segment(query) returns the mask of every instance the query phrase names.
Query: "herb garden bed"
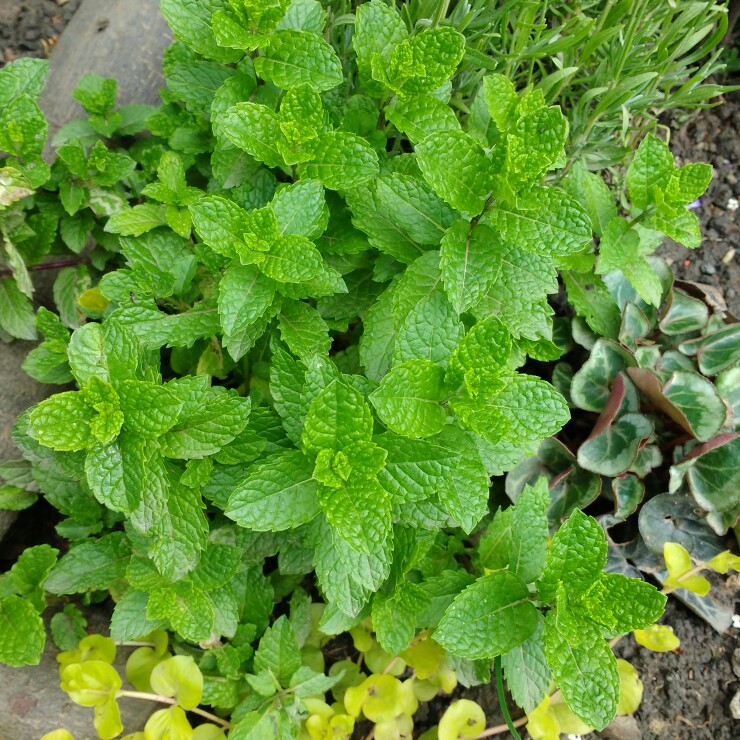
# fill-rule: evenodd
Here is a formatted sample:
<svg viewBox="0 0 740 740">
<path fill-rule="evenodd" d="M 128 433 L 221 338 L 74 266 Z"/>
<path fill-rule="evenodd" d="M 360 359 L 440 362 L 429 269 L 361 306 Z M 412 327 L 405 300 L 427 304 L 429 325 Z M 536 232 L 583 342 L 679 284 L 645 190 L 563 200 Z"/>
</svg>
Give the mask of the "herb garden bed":
<svg viewBox="0 0 740 740">
<path fill-rule="evenodd" d="M 731 715 L 730 702 L 740 686 L 740 658 L 737 628 L 720 634 L 673 598 L 660 622 L 671 625 L 682 643 L 676 652 L 655 653 L 638 646 L 629 635 L 616 647 L 616 654 L 634 664 L 645 687 L 642 703 L 634 714 L 622 717 L 595 735 L 620 740 L 656 739 L 731 740 L 737 736 L 738 720 Z M 713 286 L 706 299 L 710 306 L 725 303 L 731 313 L 740 314 L 739 262 L 733 251 L 740 248 L 740 233 L 732 200 L 740 197 L 740 137 L 740 95 L 732 92 L 719 108 L 685 114 L 673 112 L 664 119 L 672 128 L 670 145 L 678 166 L 694 161 L 713 161 L 716 175 L 707 192 L 692 206 L 701 223 L 704 241 L 693 253 L 678 245 L 667 244 L 660 249 L 679 279 Z M 0 736 L 31 740 L 60 723 L 44 721 L 50 705 L 66 713 L 65 696 L 59 690 L 54 647 L 48 642 L 41 666 L 13 669 L 0 664 L 0 707 L 9 707 L 4 717 L 0 711 Z M 28 0 L 10 11 L 0 7 L 0 50 L 8 61 L 19 55 L 43 56 L 81 2 L 58 3 L 47 0 Z M 7 570 L 26 548 L 47 543 L 65 552 L 66 542 L 52 529 L 62 519 L 55 508 L 41 503 L 21 513 L 9 533 L 0 538 L 0 572 Z M 16 344 L 0 348 L 0 380 L 12 375 L 10 384 L 0 391 L 0 411 L 9 421 L 49 391 L 19 373 L 19 361 L 31 345 Z M 451 696 L 441 694 L 416 714 L 414 736 L 437 723 L 452 699 L 471 698 L 484 708 L 488 726 L 504 723 L 494 685 L 464 689 L 459 686 Z M 713 579 L 712 596 L 728 610 L 737 612 L 738 574 Z M 91 711 L 75 707 L 76 715 L 67 724 L 77 740 L 97 737 L 89 730 Z M 106 632 L 111 606 L 110 601 L 89 608 L 89 631 Z M 346 635 L 329 644 L 332 661 L 359 656 Z M 141 724 L 149 710 L 123 701 L 124 719 Z M 215 248 L 207 233 L 206 214 L 192 207 L 198 235 Z M 530 361 L 525 369 L 534 375 L 546 367 L 543 377 L 550 377 L 552 366 Z M 364 737 L 373 726 L 366 722 L 356 726 L 355 737 Z M 308 578 L 303 583 L 315 600 L 320 596 Z M 98 24 L 90 32 L 104 33 L 110 19 Z M 375 407 L 389 426 L 397 423 L 383 416 L 380 396 Z M 0 438 L 0 453 L 10 458 L 9 446 Z M 41 292 L 41 302 L 53 309 L 53 302 Z M 152 102 L 150 83 L 141 85 L 147 92 L 147 102 Z M 215 374 L 224 370 L 213 357 Z M 128 80 L 128 90 L 136 90 L 137 82 Z M 326 480 L 337 474 L 327 467 Z M 303 346 L 299 337 L 290 349 Z M 9 437 L 9 428 L 0 432 Z M 93 309 L 89 316 L 99 318 Z"/>
</svg>

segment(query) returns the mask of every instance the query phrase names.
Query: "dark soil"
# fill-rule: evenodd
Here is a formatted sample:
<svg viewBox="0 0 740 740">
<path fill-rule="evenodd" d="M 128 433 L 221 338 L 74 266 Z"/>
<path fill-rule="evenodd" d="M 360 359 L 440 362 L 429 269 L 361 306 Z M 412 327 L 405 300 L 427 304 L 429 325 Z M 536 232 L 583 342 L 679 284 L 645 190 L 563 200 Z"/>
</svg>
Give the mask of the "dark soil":
<svg viewBox="0 0 740 740">
<path fill-rule="evenodd" d="M 644 683 L 644 699 L 634 718 L 629 718 L 596 735 L 617 740 L 732 740 L 740 734 L 738 720 L 733 719 L 728 705 L 740 686 L 740 653 L 733 659 L 733 652 L 740 650 L 737 629 L 721 635 L 672 598 L 662 622 L 672 625 L 682 644 L 676 653 L 654 653 L 639 646 L 628 636 L 617 647 L 617 654 L 635 664 Z M 740 226 L 731 199 L 740 199 L 740 94 L 732 94 L 721 107 L 671 121 L 671 146 L 678 164 L 706 160 L 714 165 L 715 177 L 696 211 L 702 225 L 704 244 L 694 252 L 669 242 L 659 251 L 672 265 L 679 279 L 711 285 L 721 292 L 731 313 L 740 317 L 740 267 L 736 250 L 740 251 Z M 19 56 L 46 57 L 82 0 L 0 0 L 0 66 Z M 502 722 L 494 687 L 485 685 L 464 693 L 484 706 L 489 725 Z M 416 718 L 418 730 L 435 724 L 450 699 L 442 697 L 422 708 Z M 738 599 L 740 576 L 728 580 L 724 587 L 728 600 Z M 5 551 L 22 546 L 14 532 L 5 544 Z"/>
<path fill-rule="evenodd" d="M 57 41 L 59 35 L 71 18 L 82 0 L 0 0 L 0 68 L 6 62 L 22 56 L 45 57 Z"/>
<path fill-rule="evenodd" d="M 670 145 L 678 165 L 693 162 L 710 162 L 714 167 L 714 178 L 695 211 L 701 223 L 704 244 L 699 249 L 691 251 L 669 240 L 658 252 L 670 263 L 679 279 L 711 285 L 722 293 L 730 313 L 740 318 L 740 210 L 734 210 L 740 197 L 740 92 L 728 94 L 726 101 L 716 108 L 695 112 L 688 119 L 680 120 L 677 115 L 672 122 Z"/>
<path fill-rule="evenodd" d="M 637 669 L 644 684 L 644 700 L 635 714 L 637 734 L 611 735 L 606 731 L 601 735 L 626 740 L 732 740 L 738 737 L 740 728 L 738 720 L 732 717 L 729 707 L 731 700 L 740 687 L 740 661 L 732 653 L 740 648 L 737 629 L 733 629 L 721 635 L 674 599 L 670 599 L 662 622 L 672 626 L 682 643 L 677 651 L 670 653 L 654 653 L 640 646 L 631 637 L 624 638 L 616 650 L 618 656 L 630 661 Z M 724 581 L 724 592 L 735 600 L 739 595 L 740 577 L 736 575 Z"/>
</svg>

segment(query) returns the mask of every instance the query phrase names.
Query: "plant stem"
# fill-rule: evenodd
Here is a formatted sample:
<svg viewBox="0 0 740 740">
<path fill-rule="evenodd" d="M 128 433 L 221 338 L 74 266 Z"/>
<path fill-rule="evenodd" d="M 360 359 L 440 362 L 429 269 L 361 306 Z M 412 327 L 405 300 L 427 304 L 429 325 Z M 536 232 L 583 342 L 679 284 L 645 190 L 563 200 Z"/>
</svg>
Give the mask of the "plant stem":
<svg viewBox="0 0 740 740">
<path fill-rule="evenodd" d="M 511 729 L 508 724 L 503 724 L 501 725 L 497 725 L 487 729 L 478 735 L 474 740 L 481 740 L 484 738 L 490 737 L 501 734 Z M 527 717 L 525 716 L 513 722 L 512 726 L 516 728 L 524 725 L 527 721 Z"/>
<path fill-rule="evenodd" d="M 494 664 L 496 679 L 496 685 L 499 702 L 502 713 L 507 726 L 515 740 L 522 740 L 511 718 L 506 701 L 503 682 L 503 674 L 501 664 L 501 655 L 495 657 Z"/>
<path fill-rule="evenodd" d="M 71 266 L 75 266 L 82 263 L 84 260 L 80 258 L 76 258 L 72 259 L 63 259 L 52 262 L 43 263 L 36 265 L 28 266 L 27 269 L 30 272 L 58 269 Z M 0 278 L 8 277 L 12 276 L 12 270 L 8 269 L 0 270 Z"/>
<path fill-rule="evenodd" d="M 177 705 L 178 702 L 173 698 L 167 697 L 152 693 L 134 691 L 120 690 L 116 692 L 116 697 L 125 697 L 156 702 L 172 705 Z M 187 710 L 227 729 L 232 729 L 232 724 L 226 720 L 202 709 L 199 707 Z"/>
</svg>

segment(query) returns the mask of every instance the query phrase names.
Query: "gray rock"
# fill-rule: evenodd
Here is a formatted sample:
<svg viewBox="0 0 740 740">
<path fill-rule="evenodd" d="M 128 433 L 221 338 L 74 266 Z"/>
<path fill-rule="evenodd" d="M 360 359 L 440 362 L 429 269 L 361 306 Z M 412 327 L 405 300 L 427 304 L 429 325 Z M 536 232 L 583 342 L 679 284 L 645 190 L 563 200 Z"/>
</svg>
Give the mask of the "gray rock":
<svg viewBox="0 0 740 740">
<path fill-rule="evenodd" d="M 84 115 L 82 108 L 70 97 L 80 78 L 88 72 L 118 79 L 118 104 L 137 103 L 159 104 L 158 88 L 164 84 L 161 65 L 164 49 L 172 43 L 172 32 L 159 11 L 159 0 L 84 0 L 65 30 L 50 56 L 51 65 L 50 74 L 40 104 L 49 122 L 49 143 L 60 126 L 70 120 Z M 47 145 L 44 155 L 50 157 L 51 147 Z"/>
<path fill-rule="evenodd" d="M 733 650 L 732 663 L 732 668 L 735 675 L 740 678 L 740 647 Z"/>
<path fill-rule="evenodd" d="M 706 275 L 712 275 L 716 274 L 716 268 L 712 263 L 706 262 L 701 264 L 700 268 L 702 273 Z"/>
<path fill-rule="evenodd" d="M 27 354 L 34 346 L 33 342 L 16 341 L 9 344 L 0 344 L 0 376 L 2 383 L 0 394 L 0 463 L 20 457 L 19 452 L 12 441 L 11 432 L 17 416 L 30 406 L 40 401 L 54 391 L 54 387 L 41 385 L 26 375 L 20 367 Z M 15 512 L 0 511 L 0 541 L 15 520 Z"/>
<path fill-rule="evenodd" d="M 636 720 L 632 715 L 618 716 L 598 735 L 602 738 L 607 738 L 610 740 L 641 740 L 642 735 Z"/>
</svg>

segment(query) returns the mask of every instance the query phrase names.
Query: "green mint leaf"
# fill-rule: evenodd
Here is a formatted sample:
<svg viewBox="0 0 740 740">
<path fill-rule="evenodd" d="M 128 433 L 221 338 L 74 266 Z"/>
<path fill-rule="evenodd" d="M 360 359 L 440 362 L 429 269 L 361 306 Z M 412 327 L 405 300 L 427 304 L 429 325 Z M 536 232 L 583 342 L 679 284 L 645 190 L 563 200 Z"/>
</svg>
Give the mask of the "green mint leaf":
<svg viewBox="0 0 740 740">
<path fill-rule="evenodd" d="M 272 304 L 275 294 L 275 282 L 262 274 L 255 266 L 232 264 L 227 268 L 219 284 L 218 307 L 221 325 L 224 335 L 224 345 L 235 361 L 239 361 L 246 351 L 243 340 L 245 333 L 262 317 Z"/>
<path fill-rule="evenodd" d="M 20 58 L 8 64 L 0 71 L 0 108 L 4 108 L 13 100 L 24 95 L 35 99 L 39 97 L 43 89 L 49 70 L 49 61 L 40 59 Z"/>
<path fill-rule="evenodd" d="M 386 492 L 374 478 L 367 478 L 353 470 L 346 481 L 340 480 L 338 486 L 332 487 L 320 484 L 318 490 L 319 503 L 331 526 L 341 538 L 357 551 L 369 555 L 376 551 L 380 543 L 384 543 L 392 530 L 390 501 Z"/>
<path fill-rule="evenodd" d="M 192 252 L 190 241 L 183 238 L 168 230 L 157 230 L 149 232 L 134 239 L 125 237 L 120 240 L 122 251 L 139 284 L 149 289 L 155 297 L 166 297 L 172 295 L 180 295 L 188 286 L 195 272 L 196 266 L 196 259 Z"/>
<path fill-rule="evenodd" d="M 396 222 L 391 213 L 381 205 L 380 200 L 373 188 L 369 187 L 359 188 L 345 193 L 345 198 L 352 215 L 352 225 L 367 235 L 369 244 L 385 254 L 405 264 L 411 264 L 424 253 L 424 249 L 415 243 L 403 229 Z"/>
<path fill-rule="evenodd" d="M 456 459 L 454 453 L 440 446 L 424 440 L 409 439 L 388 433 L 373 438 L 387 453 L 385 465 L 378 475 L 378 480 L 385 490 L 389 493 L 394 504 L 401 504 L 408 501 L 423 501 L 443 486 L 452 475 Z"/>
<path fill-rule="evenodd" d="M 302 441 L 307 450 L 317 452 L 322 449 L 328 449 L 336 452 L 341 451 L 355 442 L 368 441 L 372 438 L 373 426 L 371 411 L 361 393 L 351 386 L 338 380 L 334 380 L 315 397 L 310 406 L 303 428 Z"/>
<path fill-rule="evenodd" d="M 248 102 L 241 102 L 229 109 L 223 116 L 220 121 L 221 128 L 226 137 L 237 147 L 252 155 L 256 160 L 262 162 L 269 167 L 277 167 L 284 164 L 283 158 L 278 146 L 282 138 L 279 117 L 272 109 L 263 104 Z"/>
<path fill-rule="evenodd" d="M 388 538 L 370 554 L 361 553 L 354 549 L 346 542 L 324 521 L 316 529 L 314 535 L 314 564 L 319 585 L 328 602 L 349 616 L 355 616 L 361 612 L 373 594 L 388 577 L 392 559 L 392 539 Z"/>
<path fill-rule="evenodd" d="M 473 660 L 488 659 L 506 653 L 521 644 L 533 634 L 538 625 L 539 611 L 529 599 L 529 593 L 524 583 L 513 573 L 506 571 L 497 571 L 476 581 L 456 597 L 445 613 L 434 635 L 434 639 L 447 650 L 455 655 Z"/>
<path fill-rule="evenodd" d="M 152 306 L 142 305 L 124 306 L 114 311 L 111 316 L 133 333 L 143 349 L 158 349 L 163 346 L 174 347 L 190 346 L 198 339 L 218 334 L 220 330 L 217 308 L 204 308 L 197 304 L 194 309 L 180 314 L 169 314 L 161 312 Z"/>
<path fill-rule="evenodd" d="M 206 594 L 187 580 L 170 586 L 163 586 L 152 591 L 149 595 L 146 616 L 148 620 L 156 621 L 161 620 L 168 620 L 172 628 L 185 639 L 194 642 L 208 639 L 213 631 L 215 617 L 213 604 Z"/>
<path fill-rule="evenodd" d="M 583 206 L 564 191 L 553 187 L 533 186 L 527 195 L 520 198 L 515 206 L 497 201 L 487 213 L 484 220 L 506 241 L 531 251 L 556 256 L 565 256 L 585 251 L 592 245 L 592 229 L 590 220 Z"/>
<path fill-rule="evenodd" d="M 550 496 L 546 478 L 541 477 L 533 487 L 525 486 L 515 503 L 511 517 L 511 544 L 509 566 L 525 583 L 531 583 L 539 577 L 545 564 L 549 531 L 547 512 L 550 502 Z"/>
<path fill-rule="evenodd" d="M 199 394 L 198 405 L 193 407 L 186 403 L 176 425 L 161 438 L 163 453 L 168 457 L 183 459 L 198 459 L 216 453 L 225 445 L 232 441 L 246 426 L 251 404 L 250 399 L 240 397 L 233 391 L 228 391 L 220 387 L 212 387 Z M 169 387 L 177 393 L 176 381 L 170 383 Z"/>
<path fill-rule="evenodd" d="M 568 621 L 576 624 L 562 624 L 564 618 L 556 608 L 546 615 L 543 636 L 546 656 L 555 681 L 561 690 L 569 708 L 583 721 L 599 730 L 608 724 L 616 713 L 619 691 L 619 678 L 616 660 L 608 643 L 603 639 L 597 626 L 588 620 L 576 620 L 570 615 Z"/>
<path fill-rule="evenodd" d="M 302 180 L 290 185 L 278 189 L 271 203 L 277 219 L 280 234 L 294 234 L 305 237 L 310 240 L 315 240 L 325 231 L 329 217 L 329 210 L 326 203 L 324 190 L 320 182 L 313 180 Z"/>
<path fill-rule="evenodd" d="M 91 590 L 106 590 L 118 580 L 124 578 L 131 554 L 129 540 L 123 532 L 115 532 L 94 540 L 87 540 L 75 546 L 57 562 L 44 582 L 44 588 L 51 593 L 59 595 L 81 593 Z"/>
<path fill-rule="evenodd" d="M 434 133 L 447 131 L 460 132 L 460 125 L 454 112 L 447 104 L 429 94 L 422 94 L 408 97 L 396 97 L 392 104 L 385 107 L 385 116 L 400 132 L 406 135 L 413 144 L 417 144 L 427 136 Z"/>
<path fill-rule="evenodd" d="M 89 450 L 85 460 L 85 470 L 90 489 L 97 500 L 114 511 L 119 511 L 129 514 L 140 504 L 142 490 L 152 490 L 159 481 L 156 468 L 147 465 L 153 453 L 148 452 L 146 448 L 146 440 L 124 432 L 113 443 L 96 445 Z"/>
<path fill-rule="evenodd" d="M 278 23 L 277 28 L 286 28 L 310 32 L 316 34 L 322 34 L 326 21 L 326 13 L 324 9 L 317 0 L 292 0 L 284 16 Z"/>
<path fill-rule="evenodd" d="M 428 296 L 422 298 L 408 315 L 397 331 L 393 357 L 394 364 L 399 364 L 410 360 L 419 359 L 426 360 L 439 365 L 444 365 L 462 338 L 463 328 L 454 309 L 441 289 L 437 289 Z"/>
<path fill-rule="evenodd" d="M 203 511 L 204 505 L 199 492 L 185 485 L 178 479 L 179 471 L 173 467 L 168 470 L 170 488 L 166 497 L 154 514 L 155 525 L 147 533 L 154 538 L 147 552 L 161 574 L 171 582 L 180 580 L 197 566 L 201 553 L 206 547 L 208 531 L 208 522 Z"/>
<path fill-rule="evenodd" d="M 246 222 L 247 212 L 231 200 L 218 196 L 207 196 L 189 207 L 196 232 L 202 241 L 215 251 L 227 257 L 233 258 L 237 256 L 236 245 L 243 241 L 243 235 L 246 230 Z"/>
<path fill-rule="evenodd" d="M 273 346 L 272 362 L 270 368 L 270 394 L 272 398 L 274 407 L 280 416 L 287 435 L 296 444 L 300 443 L 304 417 L 302 412 L 303 390 L 305 379 L 305 367 L 296 361 L 285 351 L 279 346 Z"/>
<path fill-rule="evenodd" d="M 299 173 L 302 179 L 317 179 L 328 189 L 333 190 L 347 190 L 364 185 L 377 176 L 379 172 L 378 156 L 366 140 L 354 134 L 341 131 L 333 131 L 320 135 L 309 161 L 299 165 Z"/>
<path fill-rule="evenodd" d="M 601 278 L 592 274 L 563 271 L 562 276 L 567 291 L 568 299 L 578 315 L 584 318 L 589 327 L 600 336 L 616 338 L 618 334 L 621 318 L 619 308 Z"/>
<path fill-rule="evenodd" d="M 387 595 L 379 593 L 373 598 L 372 613 L 372 624 L 379 644 L 387 652 L 396 656 L 407 648 L 416 634 L 416 624 L 417 614 L 427 608 L 432 601 L 420 585 L 405 581 L 400 583 L 394 591 Z"/>
<path fill-rule="evenodd" d="M 494 379 L 474 398 L 453 399 L 451 406 L 458 419 L 466 426 L 493 444 L 505 439 L 520 444 L 541 440 L 556 433 L 570 418 L 567 402 L 549 383 L 533 376 L 518 374 L 505 379 Z"/>
<path fill-rule="evenodd" d="M 307 362 L 315 355 L 327 355 L 333 341 L 328 333 L 329 326 L 321 317 L 318 311 L 307 303 L 299 301 L 285 301 L 282 305 L 278 319 L 282 339 L 293 353 Z"/>
<path fill-rule="evenodd" d="M 430 28 L 425 28 L 411 38 L 400 42 L 393 50 L 386 66 L 384 59 L 380 65 L 374 64 L 374 71 L 382 70 L 382 76 L 387 77 L 389 85 L 395 92 L 406 95 L 430 92 L 438 88 L 454 75 L 465 51 L 465 36 L 449 26 L 437 26 Z"/>
<path fill-rule="evenodd" d="M 165 208 L 161 205 L 147 203 L 124 209 L 112 215 L 105 224 L 104 232 L 137 237 L 166 223 Z"/>
<path fill-rule="evenodd" d="M 96 443 L 89 425 L 95 415 L 94 410 L 88 406 L 82 393 L 70 391 L 53 395 L 33 408 L 30 415 L 30 432 L 34 439 L 44 446 L 60 451 L 73 451 L 86 449 Z"/>
<path fill-rule="evenodd" d="M 659 206 L 657 214 L 650 219 L 650 223 L 657 229 L 681 244 L 692 249 L 698 248 L 702 241 L 701 228 L 696 214 L 681 208 L 676 209 L 664 204 Z"/>
<path fill-rule="evenodd" d="M 320 253 L 309 240 L 301 236 L 290 234 L 279 238 L 266 255 L 260 267 L 265 274 L 278 282 L 289 283 L 299 283 L 311 280 L 322 274 L 323 265 Z"/>
<path fill-rule="evenodd" d="M 598 174 L 588 171 L 585 165 L 581 162 L 575 162 L 563 184 L 565 191 L 579 202 L 585 209 L 591 221 L 595 233 L 601 237 L 610 221 L 617 217 L 617 210 L 614 198 L 608 186 Z"/>
<path fill-rule="evenodd" d="M 495 314 L 503 321 L 513 336 L 530 338 L 536 341 L 541 336 L 550 336 L 552 310 L 545 299 L 546 294 L 557 291 L 557 272 L 552 258 L 546 255 L 527 251 L 511 245 L 503 245 L 501 252 L 501 273 L 482 302 L 472 310 L 479 319 Z"/>
<path fill-rule="evenodd" d="M 508 133 L 506 140 L 506 170 L 516 183 L 529 184 L 539 181 L 544 173 L 551 170 L 564 153 L 568 129 L 568 122 L 558 106 L 551 106 L 522 115 Z"/>
<path fill-rule="evenodd" d="M 234 70 L 217 62 L 191 59 L 186 62 L 173 64 L 166 72 L 166 80 L 168 89 L 189 107 L 205 115 L 209 114 L 217 91 L 224 83 L 234 75 Z"/>
<path fill-rule="evenodd" d="M 55 613 L 50 619 L 50 630 L 54 643 L 59 650 L 68 651 L 76 650 L 80 641 L 87 636 L 87 620 L 77 606 L 73 604 L 67 604 L 62 611 Z"/>
<path fill-rule="evenodd" d="M 19 289 L 15 281 L 10 278 L 1 278 L 0 283 L 0 328 L 11 336 L 16 338 L 30 340 L 36 339 L 36 334 L 34 312 L 31 301 Z"/>
<path fill-rule="evenodd" d="M 440 263 L 445 290 L 457 313 L 461 314 L 477 306 L 488 293 L 501 273 L 501 246 L 495 232 L 484 224 L 473 225 L 464 220 L 458 220 L 447 229 L 441 242 Z"/>
<path fill-rule="evenodd" d="M 513 506 L 505 509 L 498 509 L 489 525 L 479 540 L 477 555 L 481 566 L 490 570 L 502 569 L 508 566 L 511 558 L 512 534 L 512 519 L 514 511 Z"/>
<path fill-rule="evenodd" d="M 492 187 L 491 162 L 480 145 L 464 132 L 440 131 L 428 135 L 415 147 L 418 164 L 427 182 L 440 197 L 456 209 L 472 216 L 477 216 L 483 209 Z M 453 169 L 449 165 L 451 160 L 457 164 Z"/>
<path fill-rule="evenodd" d="M 604 637 L 611 638 L 639 629 L 643 629 L 655 622 L 665 611 L 666 597 L 653 586 L 641 580 L 614 573 L 604 573 L 575 603 L 576 608 L 583 610 L 588 617 L 602 626 Z"/>
<path fill-rule="evenodd" d="M 603 530 L 595 519 L 575 510 L 555 534 L 547 554 L 546 563 L 543 573 L 537 584 L 538 595 L 543 603 L 554 603 L 560 583 L 564 586 L 568 594 L 574 597 L 584 593 L 589 587 L 599 579 L 606 562 L 607 543 Z"/>
<path fill-rule="evenodd" d="M 352 42 L 356 55 L 361 78 L 369 93 L 381 97 L 384 93 L 383 86 L 372 80 L 373 59 L 379 59 L 381 63 L 387 63 L 394 48 L 408 37 L 406 27 L 398 12 L 380 0 L 372 0 L 357 7 L 355 26 Z"/>
<path fill-rule="evenodd" d="M 318 673 L 309 667 L 304 665 L 295 672 L 291 678 L 290 685 L 294 694 L 298 697 L 312 697 L 323 695 L 339 682 L 344 677 L 342 672 L 330 677 L 322 673 Z"/>
<path fill-rule="evenodd" d="M 135 336 L 123 326 L 114 320 L 109 319 L 103 324 L 91 322 L 83 325 L 73 332 L 68 347 L 69 362 L 73 374 L 81 386 L 85 385 L 94 377 L 109 382 L 136 378 L 141 350 Z"/>
<path fill-rule="evenodd" d="M 309 32 L 284 29 L 276 31 L 260 49 L 261 55 L 254 60 L 255 70 L 260 77 L 284 89 L 288 89 L 306 83 L 320 91 L 328 90 L 342 83 L 343 77 L 341 63 L 334 49 L 322 38 Z"/>
<path fill-rule="evenodd" d="M 487 511 L 489 492 L 489 478 L 472 436 L 455 427 L 447 426 L 435 441 L 449 453 L 454 454 L 453 464 L 446 473 L 444 485 L 437 491 L 441 505 L 459 524 L 466 533 L 472 532 L 475 527 Z"/>
<path fill-rule="evenodd" d="M 692 163 L 675 169 L 672 173 L 664 194 L 667 204 L 674 206 L 681 206 L 686 205 L 697 199 L 705 192 L 711 181 L 713 173 L 712 165 L 704 163 Z"/>
<path fill-rule="evenodd" d="M 95 74 L 86 74 L 79 81 L 77 86 L 72 95 L 82 106 L 88 114 L 105 115 L 115 106 L 118 82 L 114 79 L 107 79 Z"/>
<path fill-rule="evenodd" d="M 47 129 L 46 120 L 37 103 L 31 98 L 27 96 L 20 96 L 5 107 L 0 115 L 0 149 L 18 157 L 32 159 L 39 156 L 43 150 L 46 141 Z M 31 176 L 29 169 L 24 168 L 27 177 L 31 180 L 36 179 Z M 45 175 L 43 179 L 39 186 L 47 179 Z"/>
<path fill-rule="evenodd" d="M 532 712 L 541 702 L 547 693 L 551 683 L 551 672 L 546 659 L 542 634 L 543 630 L 543 620 L 540 616 L 535 630 L 531 636 L 520 645 L 502 655 L 502 664 L 508 688 L 515 702 L 527 712 Z"/>
<path fill-rule="evenodd" d="M 599 256 L 597 266 L 597 273 L 602 274 L 620 268 L 643 300 L 652 305 L 660 306 L 663 288 L 656 273 L 641 253 L 640 236 L 623 217 L 618 217 L 611 220 L 605 230 L 599 245 Z"/>
<path fill-rule="evenodd" d="M 47 545 L 37 545 L 24 550 L 9 571 L 10 582 L 16 595 L 25 596 L 40 614 L 46 606 L 45 594 L 42 584 L 56 561 L 59 551 Z"/>
<path fill-rule="evenodd" d="M 148 635 L 153 631 L 165 627 L 167 623 L 165 620 L 149 620 L 146 614 L 149 595 L 142 591 L 128 589 L 116 604 L 111 619 L 110 630 L 112 638 L 117 641 L 138 640 Z"/>
<path fill-rule="evenodd" d="M 390 372 L 384 376 L 379 387 L 369 397 L 380 418 L 390 429 L 398 434 L 412 438 L 423 438 L 432 436 L 440 432 L 445 423 L 447 413 L 440 404 L 449 394 L 444 382 L 444 370 L 434 363 L 427 360 L 418 359 L 405 362 L 392 368 Z"/>
<path fill-rule="evenodd" d="M 489 113 L 500 133 L 505 133 L 514 122 L 516 110 L 519 100 L 513 83 L 506 77 L 500 74 L 494 74 L 483 77 L 482 93 Z"/>
<path fill-rule="evenodd" d="M 28 601 L 13 594 L 0 599 L 0 628 L 2 632 L 0 639 L 0 662 L 12 666 L 37 665 L 40 661 L 46 637 L 44 624 L 33 605 Z"/>
<path fill-rule="evenodd" d="M 180 40 L 199 53 L 208 58 L 225 63 L 236 62 L 241 58 L 242 52 L 223 48 L 218 45 L 211 26 L 212 15 L 217 11 L 226 11 L 229 7 L 227 0 L 162 0 L 160 8 L 163 15 L 172 29 L 176 39 Z"/>
<path fill-rule="evenodd" d="M 450 360 L 448 380 L 458 385 L 464 380 L 471 393 L 476 394 L 481 387 L 504 371 L 508 363 L 512 347 L 511 336 L 503 322 L 495 316 L 491 316 L 475 324 L 459 343 Z"/>
<path fill-rule="evenodd" d="M 653 203 L 658 202 L 667 188 L 674 170 L 674 162 L 673 157 L 667 145 L 652 134 L 648 134 L 641 142 L 627 170 L 626 183 L 632 205 L 643 210 Z"/>
<path fill-rule="evenodd" d="M 175 423 L 183 405 L 170 390 L 150 382 L 128 380 L 118 385 L 117 388 L 126 427 L 139 435 L 147 437 L 158 437 L 168 431 Z"/>
<path fill-rule="evenodd" d="M 231 494 L 225 513 L 241 526 L 257 531 L 281 531 L 298 527 L 311 521 L 319 511 L 316 482 L 312 478 L 312 466 L 298 450 L 292 450 L 272 455 L 249 469 L 249 476 L 237 485 Z"/>
<path fill-rule="evenodd" d="M 424 182 L 413 177 L 399 173 L 390 173 L 380 177 L 376 184 L 376 194 L 381 207 L 387 211 L 395 223 L 408 233 L 412 240 L 419 244 L 438 245 L 445 231 L 455 218 L 454 211 L 435 195 Z"/>
<path fill-rule="evenodd" d="M 301 666 L 302 661 L 295 634 L 288 618 L 284 614 L 268 629 L 262 637 L 254 657 L 254 668 L 255 672 L 266 671 L 271 672 L 283 687 L 289 686 L 290 679 Z"/>
<path fill-rule="evenodd" d="M 475 577 L 463 570 L 444 570 L 437 575 L 431 575 L 425 578 L 421 585 L 430 600 L 429 605 L 417 615 L 417 626 L 422 627 L 436 627 L 439 623 L 448 607 L 461 591 L 475 582 Z"/>
</svg>

